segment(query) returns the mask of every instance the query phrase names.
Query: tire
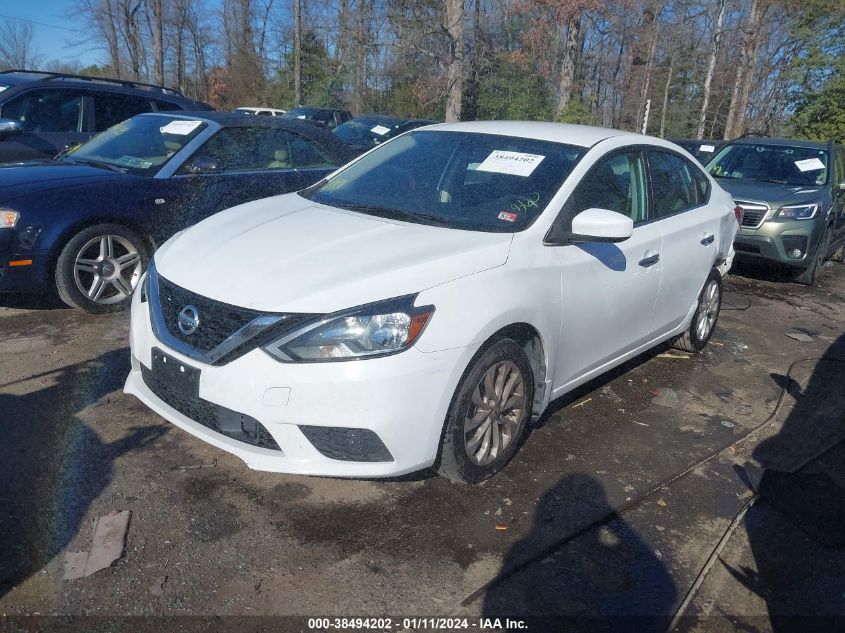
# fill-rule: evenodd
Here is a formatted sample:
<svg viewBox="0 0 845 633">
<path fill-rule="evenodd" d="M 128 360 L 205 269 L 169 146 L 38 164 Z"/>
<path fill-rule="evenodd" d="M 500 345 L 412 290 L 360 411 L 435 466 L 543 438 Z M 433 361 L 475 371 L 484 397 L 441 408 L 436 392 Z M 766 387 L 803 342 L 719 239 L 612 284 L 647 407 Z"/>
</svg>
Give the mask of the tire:
<svg viewBox="0 0 845 633">
<path fill-rule="evenodd" d="M 712 270 L 704 285 L 698 298 L 698 303 L 689 328 L 685 332 L 674 339 L 671 345 L 676 349 L 691 353 L 697 353 L 704 349 L 714 332 L 721 308 L 722 296 L 722 288 L 721 277 L 717 270 Z"/>
<path fill-rule="evenodd" d="M 59 253 L 55 268 L 55 281 L 58 295 L 68 306 L 95 314 L 116 312 L 126 309 L 130 304 L 132 294 L 143 272 L 147 268 L 149 257 L 148 245 L 137 233 L 122 225 L 109 223 L 87 227 L 72 236 Z"/>
<path fill-rule="evenodd" d="M 829 227 L 827 227 L 818 242 L 812 258 L 811 264 L 806 268 L 801 270 L 795 275 L 794 280 L 797 283 L 808 286 L 813 286 L 817 280 L 822 267 L 827 258 L 830 242 L 831 232 Z"/>
<path fill-rule="evenodd" d="M 845 261 L 845 241 L 839 246 L 839 247 L 830 257 L 831 261 L 838 262 L 836 263 L 841 263 Z"/>
<path fill-rule="evenodd" d="M 465 483 L 478 483 L 492 476 L 506 465 L 517 450 L 531 413 L 534 389 L 533 371 L 523 350 L 514 340 L 505 338 L 494 342 L 489 347 L 482 349 L 470 363 L 453 397 L 446 419 L 438 472 L 454 482 Z M 502 396 L 506 399 L 503 407 Z"/>
</svg>

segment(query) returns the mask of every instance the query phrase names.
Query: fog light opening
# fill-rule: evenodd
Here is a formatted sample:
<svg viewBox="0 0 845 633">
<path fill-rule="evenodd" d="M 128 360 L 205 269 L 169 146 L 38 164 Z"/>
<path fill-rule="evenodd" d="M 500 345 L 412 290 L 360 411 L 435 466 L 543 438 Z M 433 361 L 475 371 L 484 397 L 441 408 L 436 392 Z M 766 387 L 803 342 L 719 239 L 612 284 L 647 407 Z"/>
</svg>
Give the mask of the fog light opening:
<svg viewBox="0 0 845 633">
<path fill-rule="evenodd" d="M 788 256 L 792 258 L 797 259 L 801 258 L 803 256 L 803 252 L 799 249 L 792 249 L 787 252 Z"/>
</svg>

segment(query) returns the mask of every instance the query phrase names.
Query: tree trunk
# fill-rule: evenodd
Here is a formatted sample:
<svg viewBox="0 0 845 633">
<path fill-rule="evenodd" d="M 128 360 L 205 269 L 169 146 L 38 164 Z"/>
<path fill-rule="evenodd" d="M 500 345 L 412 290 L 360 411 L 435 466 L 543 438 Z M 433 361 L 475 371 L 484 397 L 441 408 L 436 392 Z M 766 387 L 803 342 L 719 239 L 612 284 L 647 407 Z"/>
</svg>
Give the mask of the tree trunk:
<svg viewBox="0 0 845 633">
<path fill-rule="evenodd" d="M 643 10 L 642 20 L 630 51 L 630 69 L 628 73 L 628 79 L 623 87 L 625 92 L 624 101 L 621 107 L 620 124 L 624 129 L 639 130 L 642 123 L 642 115 L 647 91 L 648 75 L 653 62 L 653 52 L 656 48 L 657 34 L 659 27 L 658 15 L 662 7 L 663 0 L 646 0 Z"/>
<path fill-rule="evenodd" d="M 446 76 L 447 90 L 445 122 L 451 122 L 460 121 L 462 96 L 464 33 L 464 0 L 446 0 L 446 28 L 449 38 L 450 52 Z"/>
<path fill-rule="evenodd" d="M 301 84 L 302 72 L 302 32 L 301 9 L 301 0 L 294 0 L 294 106 L 301 106 L 302 96 L 302 88 Z"/>
<path fill-rule="evenodd" d="M 753 0 L 740 51 L 740 56 L 725 128 L 724 139 L 729 139 L 738 136 L 744 132 L 745 120 L 745 111 L 748 104 L 748 99 L 759 47 L 763 16 L 765 12 L 767 0 Z"/>
<path fill-rule="evenodd" d="M 105 19 L 108 21 L 104 30 L 109 52 L 111 66 L 116 78 L 120 79 L 122 72 L 121 66 L 120 51 L 118 43 L 118 36 L 116 22 L 117 17 L 115 13 L 112 0 L 105 0 Z"/>
<path fill-rule="evenodd" d="M 367 10 L 367 5 L 365 0 L 358 0 L 358 18 L 355 37 L 356 43 L 356 59 L 354 75 L 354 85 L 352 105 L 355 114 L 359 114 L 364 110 L 367 81 L 368 57 Z"/>
<path fill-rule="evenodd" d="M 714 32 L 707 71 L 703 87 L 703 99 L 699 119 L 697 134 L 697 139 L 703 139 L 706 121 L 707 110 L 709 103 L 712 81 L 717 60 L 722 33 L 722 28 L 724 17 L 726 4 L 726 0 L 719 0 L 719 10 Z"/>
<path fill-rule="evenodd" d="M 665 85 L 661 113 L 661 117 L 659 133 L 660 138 L 664 138 L 666 118 L 668 105 L 668 99 L 670 87 L 674 69 L 674 55 L 670 60 L 667 77 Z"/>
<path fill-rule="evenodd" d="M 576 57 L 579 49 L 581 25 L 581 13 L 570 16 L 567 24 L 566 37 L 562 54 L 559 82 L 559 94 L 557 108 L 557 113 L 560 117 L 567 108 L 572 96 L 575 77 Z"/>
<path fill-rule="evenodd" d="M 154 75 L 154 82 L 159 85 L 163 85 L 164 81 L 164 54 L 163 31 L 163 25 L 162 0 L 150 0 L 150 7 L 153 19 L 152 30 L 153 57 Z"/>
</svg>

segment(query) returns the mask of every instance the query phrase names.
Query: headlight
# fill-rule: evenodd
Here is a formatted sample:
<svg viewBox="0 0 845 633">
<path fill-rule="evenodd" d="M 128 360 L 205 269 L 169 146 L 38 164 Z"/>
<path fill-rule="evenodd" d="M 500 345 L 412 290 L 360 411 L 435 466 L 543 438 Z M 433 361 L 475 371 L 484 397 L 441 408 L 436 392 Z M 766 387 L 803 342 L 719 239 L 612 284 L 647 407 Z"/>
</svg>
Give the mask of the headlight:
<svg viewBox="0 0 845 633">
<path fill-rule="evenodd" d="M 320 362 L 369 358 L 394 354 L 408 349 L 418 338 L 434 311 L 434 306 L 414 307 L 415 294 L 371 304 L 330 315 L 318 321 L 305 325 L 270 342 L 262 349 L 281 362 Z"/>
<path fill-rule="evenodd" d="M 777 213 L 775 217 L 786 219 L 799 220 L 803 220 L 812 219 L 816 214 L 819 208 L 819 203 L 813 203 L 815 204 L 787 206 L 781 208 Z"/>
<path fill-rule="evenodd" d="M 8 209 L 0 209 L 0 229 L 5 228 L 14 228 L 19 218 L 19 213 L 15 211 Z"/>
</svg>

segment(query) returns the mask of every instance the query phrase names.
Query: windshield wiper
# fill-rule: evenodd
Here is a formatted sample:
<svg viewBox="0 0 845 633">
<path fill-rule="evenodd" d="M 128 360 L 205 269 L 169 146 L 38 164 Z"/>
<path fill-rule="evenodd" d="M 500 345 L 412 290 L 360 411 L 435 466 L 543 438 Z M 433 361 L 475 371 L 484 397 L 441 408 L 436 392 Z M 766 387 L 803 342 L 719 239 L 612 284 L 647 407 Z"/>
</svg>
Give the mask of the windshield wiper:
<svg viewBox="0 0 845 633">
<path fill-rule="evenodd" d="M 121 174 L 126 173 L 125 170 L 107 162 L 88 158 L 72 157 L 66 157 L 61 160 L 84 164 L 88 164 L 113 171 Z"/>
<path fill-rule="evenodd" d="M 453 225 L 442 217 L 375 205 L 353 204 L 335 204 L 340 208 L 373 215 L 390 219 L 394 219 L 435 226 L 454 228 Z"/>
</svg>

